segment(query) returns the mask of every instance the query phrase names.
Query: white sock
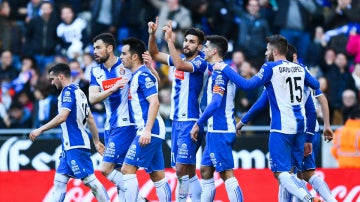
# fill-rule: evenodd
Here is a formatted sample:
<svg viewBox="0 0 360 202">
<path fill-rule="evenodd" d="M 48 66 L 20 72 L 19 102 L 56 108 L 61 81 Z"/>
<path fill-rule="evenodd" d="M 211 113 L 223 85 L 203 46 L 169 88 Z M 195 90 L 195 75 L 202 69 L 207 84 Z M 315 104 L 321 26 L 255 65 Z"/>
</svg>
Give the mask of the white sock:
<svg viewBox="0 0 360 202">
<path fill-rule="evenodd" d="M 214 179 L 212 178 L 210 179 L 202 179 L 202 188 L 201 197 L 201 201 L 207 202 L 210 201 L 214 201 L 215 193 L 216 190 L 215 187 Z"/>
<path fill-rule="evenodd" d="M 278 178 L 281 185 L 285 187 L 286 190 L 296 197 L 303 200 L 304 201 L 310 201 L 311 199 L 311 195 L 308 194 L 307 191 L 302 188 L 296 177 L 287 172 L 281 172 Z"/>
<path fill-rule="evenodd" d="M 189 194 L 192 202 L 200 202 L 201 200 L 201 194 L 202 188 L 199 180 L 197 175 L 194 175 L 189 181 Z"/>
<path fill-rule="evenodd" d="M 156 186 L 156 191 L 158 198 L 160 202 L 171 202 L 171 189 L 169 184 L 166 178 L 163 178 L 162 180 L 155 182 L 154 181 L 155 188 Z"/>
<path fill-rule="evenodd" d="M 333 195 L 332 195 L 330 190 L 326 182 L 321 178 L 317 175 L 312 175 L 312 176 L 309 180 L 309 182 L 311 185 L 324 200 L 328 202 L 337 202 L 337 201 Z"/>
<path fill-rule="evenodd" d="M 243 196 L 242 191 L 240 187 L 236 178 L 234 177 L 232 177 L 228 179 L 225 181 L 226 192 L 227 191 L 230 202 L 242 202 L 243 200 Z"/>
<path fill-rule="evenodd" d="M 136 175 L 137 174 L 124 174 L 123 177 L 124 186 L 125 198 L 126 200 L 124 201 L 137 201 L 138 196 L 139 192 L 138 181 Z"/>
<path fill-rule="evenodd" d="M 116 170 L 114 170 L 107 176 L 107 180 L 108 179 L 115 184 L 118 190 L 118 193 L 119 201 L 125 201 L 125 197 L 124 184 L 122 177 L 122 173 Z"/>
<path fill-rule="evenodd" d="M 92 174 L 83 179 L 83 183 L 91 189 L 93 194 L 94 194 L 95 198 L 100 202 L 109 202 L 110 200 L 110 199 L 107 193 L 105 188 L 96 177 L 94 174 Z"/>
<path fill-rule="evenodd" d="M 176 201 L 179 202 L 184 202 L 186 201 L 189 190 L 189 175 L 185 175 L 179 178 L 178 178 L 176 190 Z"/>
<path fill-rule="evenodd" d="M 54 189 L 52 195 L 52 201 L 61 202 L 63 202 L 65 198 L 66 193 L 66 189 L 69 178 L 65 175 L 64 175 L 57 173 L 56 172 L 54 179 Z"/>
<path fill-rule="evenodd" d="M 292 196 L 285 188 L 285 187 L 280 184 L 279 183 L 278 199 L 279 202 L 291 202 L 292 200 Z"/>
</svg>

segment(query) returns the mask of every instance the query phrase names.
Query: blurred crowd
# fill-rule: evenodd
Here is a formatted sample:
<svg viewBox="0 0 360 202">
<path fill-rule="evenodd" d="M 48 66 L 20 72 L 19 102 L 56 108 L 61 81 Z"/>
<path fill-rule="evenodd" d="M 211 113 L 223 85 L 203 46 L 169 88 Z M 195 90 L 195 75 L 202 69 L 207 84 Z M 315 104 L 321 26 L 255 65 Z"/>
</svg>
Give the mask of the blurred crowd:
<svg viewBox="0 0 360 202">
<path fill-rule="evenodd" d="M 59 92 L 51 86 L 47 77 L 47 69 L 52 63 L 67 62 L 71 68 L 73 80 L 87 94 L 91 67 L 95 65 L 92 53 L 92 38 L 102 32 L 109 32 L 116 36 L 118 43 L 117 51 L 121 50 L 121 40 L 130 36 L 139 38 L 148 43 L 147 23 L 159 15 L 159 28 L 171 20 L 177 47 L 181 52 L 184 31 L 191 27 L 199 27 L 207 34 L 224 35 L 229 41 L 229 52 L 225 60 L 245 78 L 251 78 L 260 68 L 264 61 L 264 55 L 266 48 L 265 36 L 278 33 L 286 37 L 290 43 L 297 48 L 300 62 L 307 66 L 321 84 L 321 89 L 329 101 L 331 124 L 340 125 L 346 121 L 351 110 L 358 104 L 360 88 L 360 0 L 54 0 L 50 1 L 40 0 L 0 0 L 0 128 L 36 128 L 52 119 L 57 114 L 57 96 Z M 161 78 L 159 95 L 161 103 L 160 111 L 168 126 L 172 126 L 169 117 L 170 109 L 171 78 L 168 67 L 158 64 L 154 64 Z M 235 116 L 239 119 L 251 107 L 263 89 L 248 91 L 237 90 Z M 103 124 L 105 117 L 104 105 L 98 104 L 91 107 L 98 124 Z M 257 125 L 268 125 L 270 119 L 265 111 L 250 124 Z M 156 35 L 159 48 L 166 52 L 167 47 L 161 32 Z M 317 113 L 319 120 L 321 120 L 321 113 Z"/>
</svg>

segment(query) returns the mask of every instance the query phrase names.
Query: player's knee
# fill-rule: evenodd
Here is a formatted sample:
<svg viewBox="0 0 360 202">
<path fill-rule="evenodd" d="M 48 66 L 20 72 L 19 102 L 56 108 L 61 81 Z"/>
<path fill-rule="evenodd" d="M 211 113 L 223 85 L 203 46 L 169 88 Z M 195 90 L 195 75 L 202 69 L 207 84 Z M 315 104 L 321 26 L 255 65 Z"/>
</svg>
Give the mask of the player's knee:
<svg viewBox="0 0 360 202">
<path fill-rule="evenodd" d="M 314 170 L 306 170 L 308 171 L 304 171 L 303 174 L 303 178 L 307 183 L 309 181 L 313 174 L 314 176 L 315 172 Z"/>
<path fill-rule="evenodd" d="M 176 175 L 179 177 L 186 175 L 188 175 L 188 169 L 186 165 L 181 164 L 177 164 L 176 167 Z"/>
<path fill-rule="evenodd" d="M 58 174 L 56 172 L 54 179 L 54 188 L 58 190 L 66 190 L 67 182 L 68 184 L 69 177 L 65 176 L 66 175 Z"/>
<path fill-rule="evenodd" d="M 208 179 L 213 178 L 213 176 L 214 170 L 210 168 L 212 167 L 206 166 L 201 166 L 200 170 L 201 176 L 203 179 Z"/>
</svg>

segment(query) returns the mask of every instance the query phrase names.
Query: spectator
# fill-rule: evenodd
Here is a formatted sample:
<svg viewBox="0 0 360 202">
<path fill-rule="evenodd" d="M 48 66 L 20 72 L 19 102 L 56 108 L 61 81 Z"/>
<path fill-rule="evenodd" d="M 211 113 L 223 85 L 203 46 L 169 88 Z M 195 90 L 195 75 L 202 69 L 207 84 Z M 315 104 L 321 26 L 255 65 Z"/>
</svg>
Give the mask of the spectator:
<svg viewBox="0 0 360 202">
<path fill-rule="evenodd" d="M 330 10 L 328 15 L 326 16 L 324 24 L 326 32 L 325 34 L 328 35 L 332 31 L 331 38 L 327 37 L 329 47 L 333 48 L 337 52 L 346 52 L 346 43 L 348 39 L 348 35 L 350 30 L 348 25 L 351 23 L 360 23 L 360 8 L 357 4 L 357 1 L 347 0 L 337 0 L 334 7 Z"/>
<path fill-rule="evenodd" d="M 34 98 L 32 92 L 28 90 L 25 89 L 15 94 L 14 98 L 14 102 L 18 102 L 22 104 L 24 108 L 25 108 L 32 113 L 33 111 L 33 102 Z"/>
<path fill-rule="evenodd" d="M 354 63 L 360 63 L 360 34 L 357 34 L 357 30 L 356 29 L 352 29 L 350 32 L 349 38 L 346 45 L 346 50 L 349 55 L 354 57 Z"/>
<path fill-rule="evenodd" d="M 73 60 L 69 62 L 69 66 L 71 70 L 72 82 L 78 84 L 80 88 L 88 98 L 88 96 L 89 80 L 86 79 L 84 75 L 84 73 L 81 67 L 79 62 L 77 60 Z"/>
<path fill-rule="evenodd" d="M 259 12 L 260 8 L 258 0 L 249 0 L 246 6 L 246 10 L 239 14 L 239 16 L 241 19 L 239 23 L 239 33 L 237 37 L 237 42 L 236 44 L 237 48 L 242 50 L 245 55 L 247 59 L 255 68 L 260 69 L 260 68 L 264 62 L 264 53 L 266 50 L 266 36 L 270 35 L 270 28 L 268 23 L 266 19 L 261 16 Z"/>
<path fill-rule="evenodd" d="M 27 23 L 29 23 L 31 19 L 37 16 L 40 16 L 41 12 L 41 9 L 40 9 L 42 2 L 42 0 L 30 0 L 27 4 L 27 13 L 25 21 Z"/>
<path fill-rule="evenodd" d="M 31 112 L 20 103 L 21 102 L 14 101 L 11 105 L 9 111 L 9 115 L 11 123 L 10 128 L 31 128 L 32 126 L 32 121 Z"/>
<path fill-rule="evenodd" d="M 83 56 L 82 61 L 83 61 L 81 65 L 81 67 L 84 72 L 84 78 L 88 81 L 90 81 L 90 74 L 91 68 L 95 66 L 96 64 L 97 66 L 97 64 L 93 57 L 90 53 L 85 53 Z"/>
<path fill-rule="evenodd" d="M 121 6 L 122 2 L 117 0 L 95 0 L 93 4 L 92 8 L 91 38 L 93 38 L 98 35 L 104 32 L 109 32 L 113 34 L 115 36 L 117 35 L 117 31 L 120 24 L 120 18 L 119 18 L 121 10 Z"/>
<path fill-rule="evenodd" d="M 350 114 L 350 117 L 346 121 L 343 127 L 336 130 L 334 136 L 333 142 L 334 144 L 331 150 L 333 156 L 337 159 L 339 168 L 360 168 L 360 111 L 360 107 L 356 107 Z"/>
<path fill-rule="evenodd" d="M 309 48 L 309 55 L 312 57 L 309 57 L 308 64 L 310 66 L 315 67 L 313 66 L 318 66 L 320 69 L 321 59 L 323 58 L 326 45 L 325 39 L 324 30 L 321 26 L 317 26 L 314 31 L 314 35 L 313 39 L 311 43 L 311 48 Z"/>
<path fill-rule="evenodd" d="M 42 14 L 31 19 L 27 27 L 25 49 L 25 54 L 34 56 L 36 60 L 41 73 L 43 72 L 46 66 L 54 61 L 56 47 L 60 42 L 59 38 L 57 37 L 56 30 L 60 22 L 60 20 L 54 11 L 52 3 L 48 1 L 43 1 L 40 8 Z"/>
<path fill-rule="evenodd" d="M 342 53 L 338 53 L 336 56 L 335 64 L 325 75 L 328 81 L 332 81 L 328 83 L 328 92 L 327 96 L 329 105 L 330 119 L 332 124 L 342 124 L 342 115 L 341 111 L 342 103 L 342 93 L 347 89 L 351 89 L 356 92 L 357 90 L 355 86 L 355 82 L 350 73 L 348 69 L 348 64 L 346 55 Z"/>
<path fill-rule="evenodd" d="M 35 98 L 33 114 L 33 128 L 37 128 L 43 125 L 48 122 L 57 115 L 57 101 L 56 97 L 51 94 L 50 93 L 50 86 L 42 83 L 40 83 L 35 87 L 34 94 Z"/>
<path fill-rule="evenodd" d="M 88 35 L 86 27 L 87 27 L 86 21 L 76 16 L 71 6 L 65 4 L 61 9 L 61 16 L 62 22 L 58 25 L 57 30 L 57 36 L 62 39 L 61 44 L 61 54 L 66 55 L 68 59 L 75 59 L 82 55 L 84 48 L 88 45 L 90 41 Z"/>
<path fill-rule="evenodd" d="M 11 80 L 15 79 L 18 75 L 19 74 L 17 70 L 13 65 L 12 58 L 13 60 L 13 56 L 11 51 L 7 50 L 1 53 L 1 57 L 0 60 L 1 64 L 0 69 L 0 80 L 6 79 L 10 79 Z"/>
<path fill-rule="evenodd" d="M 321 62 L 320 63 L 320 67 L 321 71 L 325 74 L 334 67 L 336 58 L 336 53 L 334 49 L 328 48 L 327 50 L 326 48 L 324 55 L 321 57 L 323 58 Z"/>
<path fill-rule="evenodd" d="M 11 36 L 11 22 L 9 18 L 10 12 L 10 7 L 7 1 L 2 1 L 0 4 L 0 28 L 1 26 L 0 33 L 0 51 L 7 50 L 11 49 L 10 48 Z"/>
<path fill-rule="evenodd" d="M 36 71 L 37 68 L 35 59 L 34 59 L 30 57 L 23 57 L 22 60 L 22 64 L 21 71 L 18 76 L 18 77 L 13 80 L 12 83 L 13 86 L 15 91 L 18 92 L 22 91 L 24 89 L 30 89 L 30 83 L 32 79 L 33 76 L 35 76 L 37 69 Z"/>
<path fill-rule="evenodd" d="M 179 2 L 179 0 L 169 0 L 163 1 L 155 0 L 151 0 L 151 2 L 159 11 L 159 28 L 161 28 L 165 26 L 170 19 L 172 22 L 173 35 L 175 39 L 174 38 L 174 42 L 181 45 L 184 39 L 184 34 L 185 30 L 186 30 L 192 26 L 192 22 L 191 15 L 190 11 Z M 160 30 L 156 32 L 157 43 L 163 41 L 163 31 Z"/>
<path fill-rule="evenodd" d="M 308 49 L 311 41 L 310 22 L 310 16 L 316 12 L 316 5 L 314 0 L 277 0 L 279 8 L 275 15 L 274 25 L 278 27 L 280 34 L 286 38 L 290 44 L 292 44 L 297 48 L 300 62 L 308 65 Z"/>
<path fill-rule="evenodd" d="M 350 116 L 351 111 L 357 107 L 358 105 L 357 97 L 355 91 L 354 91 L 350 89 L 346 89 L 342 94 L 342 113 L 343 123 L 345 123 L 345 122 Z"/>
<path fill-rule="evenodd" d="M 232 55 L 232 59 L 230 65 L 236 72 L 240 72 L 240 70 L 242 63 L 246 60 L 244 55 L 242 51 L 236 50 L 238 51 L 234 51 Z"/>
<path fill-rule="evenodd" d="M 1 102 L 4 106 L 6 111 L 8 110 L 12 102 L 12 98 L 14 95 L 15 94 L 13 89 L 11 87 L 11 81 L 8 79 L 2 79 L 4 80 L 0 80 L 1 84 L 0 94 L 1 100 Z"/>
</svg>

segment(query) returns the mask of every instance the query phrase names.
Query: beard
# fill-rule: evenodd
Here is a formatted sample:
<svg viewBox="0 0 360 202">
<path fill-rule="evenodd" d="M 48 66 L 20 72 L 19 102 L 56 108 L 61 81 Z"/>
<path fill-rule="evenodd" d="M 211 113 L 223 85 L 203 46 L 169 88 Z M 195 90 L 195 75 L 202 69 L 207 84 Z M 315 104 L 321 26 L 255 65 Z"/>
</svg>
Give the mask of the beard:
<svg viewBox="0 0 360 202">
<path fill-rule="evenodd" d="M 185 51 L 183 51 L 185 56 L 187 57 L 191 57 L 195 55 L 197 52 L 195 49 L 194 51 L 188 50 L 188 51 L 186 54 Z"/>
<path fill-rule="evenodd" d="M 271 61 L 270 62 L 274 61 L 274 56 L 275 55 L 271 54 L 267 57 L 267 61 Z"/>
<path fill-rule="evenodd" d="M 105 56 L 96 58 L 95 59 L 98 64 L 100 64 L 104 63 L 109 59 L 110 55 L 107 53 L 106 52 Z"/>
</svg>

